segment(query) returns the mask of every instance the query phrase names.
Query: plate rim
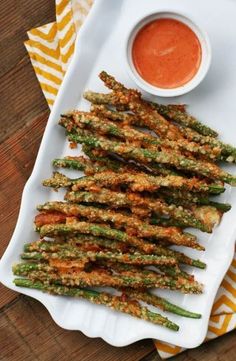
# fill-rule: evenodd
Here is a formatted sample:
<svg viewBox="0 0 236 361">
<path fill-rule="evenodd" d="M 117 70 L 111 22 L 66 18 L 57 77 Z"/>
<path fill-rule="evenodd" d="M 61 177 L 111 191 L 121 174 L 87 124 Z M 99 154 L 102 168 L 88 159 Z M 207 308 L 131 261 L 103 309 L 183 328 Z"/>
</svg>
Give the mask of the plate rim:
<svg viewBox="0 0 236 361">
<path fill-rule="evenodd" d="M 4 267 L 4 260 L 14 247 L 14 239 L 17 237 L 18 229 L 21 223 L 20 216 L 23 212 L 24 203 L 27 196 L 27 190 L 34 181 L 41 158 L 41 153 L 48 141 L 50 134 L 50 130 L 53 125 L 52 119 L 53 120 L 57 111 L 58 106 L 64 94 L 64 89 L 69 81 L 77 62 L 78 55 L 86 38 L 86 34 L 97 15 L 96 14 L 107 0 L 95 0 L 94 4 L 91 9 L 83 25 L 80 30 L 79 41 L 76 40 L 74 55 L 62 83 L 46 125 L 45 129 L 38 152 L 32 172 L 25 185 L 22 194 L 21 202 L 19 210 L 18 217 L 14 231 L 7 247 L 0 261 L 0 281 L 7 287 L 19 293 L 31 296 L 41 302 L 47 309 L 54 322 L 61 327 L 68 330 L 79 330 L 87 336 L 92 338 L 99 337 L 108 343 L 114 346 L 121 347 L 126 346 L 142 339 L 153 338 L 154 336 L 148 332 L 144 335 L 142 337 L 138 336 L 131 337 L 124 342 L 118 342 L 106 335 L 95 332 L 89 326 L 78 329 L 79 328 L 67 328 L 54 316 L 52 308 L 53 306 L 43 299 L 44 294 L 34 290 L 21 288 L 19 292 L 19 288 L 8 282 L 1 277 L 1 271 Z M 203 342 L 207 332 L 210 313 L 216 294 L 220 284 L 232 261 L 234 254 L 234 240 L 236 237 L 236 227 L 235 227 L 229 247 L 232 251 L 228 253 L 227 261 L 224 265 L 224 269 L 215 282 L 214 292 L 212 292 L 211 299 L 206 310 L 207 320 L 204 325 L 205 330 L 203 334 L 199 336 L 198 340 L 194 342 L 190 340 L 184 340 L 180 346 L 186 348 L 191 348 L 199 346 Z M 170 342 L 168 341 L 162 340 L 165 342 Z"/>
</svg>

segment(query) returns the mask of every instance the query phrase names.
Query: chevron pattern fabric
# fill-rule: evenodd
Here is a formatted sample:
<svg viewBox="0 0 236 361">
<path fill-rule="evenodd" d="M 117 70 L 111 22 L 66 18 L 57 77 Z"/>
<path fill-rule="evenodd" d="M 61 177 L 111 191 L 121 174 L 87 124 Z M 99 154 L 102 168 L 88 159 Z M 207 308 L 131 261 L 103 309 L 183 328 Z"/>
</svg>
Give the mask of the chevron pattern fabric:
<svg viewBox="0 0 236 361">
<path fill-rule="evenodd" d="M 234 258 L 228 271 L 217 293 L 214 304 L 212 310 L 209 324 L 208 331 L 205 341 L 209 341 L 226 333 L 236 329 L 236 252 Z M 160 355 L 163 359 L 171 357 L 179 353 L 184 351 L 185 349 L 159 341 L 154 341 L 157 349 Z"/>
<path fill-rule="evenodd" d="M 50 108 L 51 108 L 54 102 L 64 75 L 68 67 L 74 51 L 75 41 L 77 34 L 87 15 L 92 5 L 93 0 L 56 0 L 55 6 L 56 14 L 56 22 L 50 23 L 35 29 L 30 30 L 27 34 L 29 39 L 24 43 L 29 54 L 31 61 L 33 67 L 45 97 Z"/>
<path fill-rule="evenodd" d="M 27 32 L 29 40 L 24 43 L 30 57 L 32 65 L 45 97 L 50 108 L 52 107 L 59 89 L 65 73 L 68 67 L 74 51 L 74 46 L 77 35 L 79 36 L 79 30 L 85 19 L 92 5 L 93 0 L 56 0 L 55 8 L 56 10 L 56 21 L 31 30 Z M 236 328 L 236 253 L 234 259 L 218 291 L 211 314 L 206 342 Z M 159 341 L 154 341 L 157 350 L 163 359 L 171 357 L 183 351 L 182 348 Z"/>
</svg>

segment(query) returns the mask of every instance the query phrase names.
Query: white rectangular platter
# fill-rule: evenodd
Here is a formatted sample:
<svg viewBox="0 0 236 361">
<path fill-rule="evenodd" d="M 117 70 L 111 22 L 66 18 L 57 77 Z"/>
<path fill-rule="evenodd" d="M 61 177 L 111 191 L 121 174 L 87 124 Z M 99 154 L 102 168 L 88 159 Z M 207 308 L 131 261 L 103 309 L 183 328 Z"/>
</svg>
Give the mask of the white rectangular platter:
<svg viewBox="0 0 236 361">
<path fill-rule="evenodd" d="M 209 34 L 213 55 L 212 65 L 207 76 L 200 86 L 187 95 L 174 99 L 166 99 L 165 102 L 181 102 L 189 104 L 190 112 L 207 124 L 219 131 L 222 140 L 236 145 L 236 123 L 235 119 L 236 109 L 236 1 L 230 0 L 97 0 L 79 34 L 74 57 L 62 85 L 48 122 L 33 172 L 24 189 L 18 222 L 8 247 L 0 263 L 0 280 L 5 286 L 35 298 L 44 304 L 57 324 L 66 329 L 79 330 L 90 337 L 101 337 L 110 344 L 117 346 L 124 346 L 141 339 L 154 338 L 187 348 L 195 347 L 202 343 L 206 335 L 210 312 L 219 285 L 233 257 L 236 228 L 236 190 L 229 187 L 220 199 L 232 204 L 232 210 L 225 214 L 221 223 L 210 236 L 196 231 L 200 242 L 206 246 L 204 254 L 193 250 L 183 249 L 186 253 L 207 263 L 207 270 L 190 269 L 196 278 L 205 285 L 204 293 L 200 295 L 184 295 L 174 292 L 162 291 L 158 293 L 181 306 L 202 314 L 202 318 L 198 320 L 182 318 L 171 314 L 167 316 L 181 327 L 178 333 L 129 316 L 115 312 L 102 306 L 97 306 L 81 300 L 49 295 L 36 290 L 16 288 L 13 283 L 12 265 L 20 260 L 19 256 L 25 243 L 38 238 L 33 229 L 33 220 L 36 213 L 36 205 L 52 199 L 62 199 L 62 195 L 41 186 L 41 181 L 50 176 L 53 170 L 51 160 L 65 155 L 78 154 L 78 150 L 70 150 L 65 139 L 65 131 L 57 125 L 60 113 L 73 108 L 88 109 L 89 104 L 82 99 L 83 90 L 106 91 L 97 75 L 101 70 L 105 70 L 129 87 L 135 87 L 126 72 L 124 54 L 124 39 L 134 23 L 142 16 L 154 11 L 167 10 L 182 12 L 204 27 Z M 227 170 L 236 173 L 236 166 L 227 166 Z M 160 103 L 164 99 L 155 99 Z"/>
</svg>

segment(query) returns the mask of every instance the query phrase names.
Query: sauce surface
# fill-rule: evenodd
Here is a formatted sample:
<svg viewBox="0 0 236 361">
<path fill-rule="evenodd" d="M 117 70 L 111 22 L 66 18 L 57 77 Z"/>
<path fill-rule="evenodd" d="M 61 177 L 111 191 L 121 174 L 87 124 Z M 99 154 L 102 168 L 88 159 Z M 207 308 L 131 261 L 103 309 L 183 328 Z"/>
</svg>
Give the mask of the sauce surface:
<svg viewBox="0 0 236 361">
<path fill-rule="evenodd" d="M 160 88 L 176 88 L 185 84 L 191 80 L 197 72 L 201 63 L 202 53 L 201 45 L 199 40 L 195 33 L 186 25 L 178 20 L 167 18 L 163 18 L 152 21 L 146 25 L 139 31 L 134 40 L 132 50 L 132 57 L 135 68 L 141 77 L 150 84 Z"/>
</svg>

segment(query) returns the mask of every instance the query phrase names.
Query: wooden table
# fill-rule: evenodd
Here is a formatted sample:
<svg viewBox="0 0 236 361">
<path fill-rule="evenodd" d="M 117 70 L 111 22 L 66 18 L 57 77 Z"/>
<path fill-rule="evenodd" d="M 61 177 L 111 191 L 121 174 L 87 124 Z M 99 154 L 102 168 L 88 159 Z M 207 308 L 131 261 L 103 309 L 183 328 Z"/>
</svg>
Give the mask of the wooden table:
<svg viewBox="0 0 236 361">
<path fill-rule="evenodd" d="M 50 113 L 37 81 L 22 41 L 27 39 L 26 31 L 30 29 L 54 20 L 54 0 L 0 0 L 0 22 L 1 26 L 0 39 L 0 78 L 1 82 L 0 97 L 1 118 L 0 127 L 0 158 L 1 162 L 0 181 L 0 222 L 1 226 L 0 239 L 0 256 L 2 255 L 8 243 L 16 223 L 22 191 L 25 183 L 31 172 L 47 120 Z M 112 347 L 100 339 L 89 339 L 80 332 L 68 331 L 59 328 L 52 320 L 47 311 L 38 301 L 11 291 L 0 284 L 0 360 L 6 361 L 49 360 L 74 360 L 81 361 L 94 360 L 98 361 L 135 360 L 149 361 L 160 360 L 155 350 L 151 340 L 141 341 L 127 347 L 119 348 Z M 188 351 L 174 358 L 177 361 L 184 360 L 231 361 L 235 360 L 236 346 L 236 333 L 232 332 L 220 338 L 193 350 Z"/>
</svg>

